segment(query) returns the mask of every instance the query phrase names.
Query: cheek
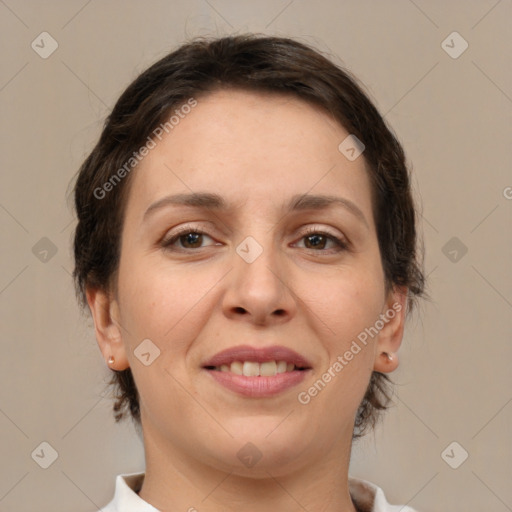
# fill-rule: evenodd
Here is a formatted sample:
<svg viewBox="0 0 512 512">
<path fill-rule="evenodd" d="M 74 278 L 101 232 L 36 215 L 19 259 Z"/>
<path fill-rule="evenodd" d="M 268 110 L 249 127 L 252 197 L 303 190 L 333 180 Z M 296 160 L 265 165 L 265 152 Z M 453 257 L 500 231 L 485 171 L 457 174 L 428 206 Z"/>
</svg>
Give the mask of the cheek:
<svg viewBox="0 0 512 512">
<path fill-rule="evenodd" d="M 368 267 L 360 269 L 352 268 L 339 268 L 336 272 L 323 276 L 317 275 L 316 280 L 305 275 L 296 280 L 295 292 L 313 313 L 310 317 L 315 318 L 323 325 L 322 331 L 330 341 L 330 345 L 337 349 L 342 350 L 348 342 L 366 328 L 374 324 L 378 318 L 384 301 L 385 289 L 382 273 L 376 265 L 374 272 Z"/>
<path fill-rule="evenodd" d="M 314 411 L 313 417 L 324 418 L 334 414 L 338 419 L 324 428 L 331 429 L 333 433 L 342 428 L 348 414 L 355 414 L 367 388 L 373 369 L 376 337 L 368 335 L 368 329 L 374 326 L 380 315 L 384 290 L 383 283 L 376 279 L 364 279 L 352 275 L 350 278 L 329 281 L 319 288 L 314 301 L 310 300 L 308 304 L 314 314 L 309 316 L 316 324 L 314 329 L 319 336 L 323 348 L 326 352 L 327 358 L 315 373 L 311 388 L 300 389 L 303 394 L 298 397 L 300 403 Z"/>
<path fill-rule="evenodd" d="M 383 276 L 378 265 L 365 267 L 365 271 L 360 272 L 353 268 L 341 269 L 328 279 L 319 279 L 314 291 L 303 284 L 301 296 L 307 297 L 306 304 L 313 314 L 309 314 L 310 321 L 314 322 L 313 330 L 318 334 L 328 359 L 324 363 L 323 367 L 316 372 L 315 379 L 318 384 L 315 389 L 305 392 L 315 401 L 319 414 L 334 403 L 355 411 L 363 397 L 373 369 L 375 343 L 378 337 L 367 334 L 379 319 L 384 298 L 385 290 Z"/>
<path fill-rule="evenodd" d="M 166 352 L 176 353 L 185 350 L 200 330 L 202 325 L 208 318 L 208 309 L 212 307 L 209 297 L 219 279 L 218 273 L 202 271 L 194 268 L 176 267 L 170 268 L 168 264 L 148 259 L 149 264 L 137 264 L 135 258 L 130 261 L 127 257 L 125 263 L 120 267 L 118 287 L 119 291 L 121 322 L 126 331 L 127 339 L 132 347 L 145 338 L 151 339 L 161 350 L 164 346 Z"/>
<path fill-rule="evenodd" d="M 202 324 L 208 317 L 207 307 L 211 307 L 205 295 L 208 289 L 212 288 L 215 281 L 212 277 L 195 272 L 188 272 L 181 269 L 170 270 L 157 262 L 149 265 L 133 264 L 127 259 L 120 268 L 118 286 L 120 301 L 120 318 L 123 329 L 123 340 L 127 357 L 140 393 L 141 405 L 150 412 L 156 403 L 166 408 L 179 409 L 183 407 L 183 391 L 178 383 L 172 376 L 183 375 L 187 361 L 187 354 L 193 342 L 201 332 Z M 156 349 L 146 341 L 144 352 L 150 351 L 150 358 L 158 354 L 147 367 L 137 355 L 143 353 L 138 347 L 148 338 L 158 348 Z"/>
</svg>

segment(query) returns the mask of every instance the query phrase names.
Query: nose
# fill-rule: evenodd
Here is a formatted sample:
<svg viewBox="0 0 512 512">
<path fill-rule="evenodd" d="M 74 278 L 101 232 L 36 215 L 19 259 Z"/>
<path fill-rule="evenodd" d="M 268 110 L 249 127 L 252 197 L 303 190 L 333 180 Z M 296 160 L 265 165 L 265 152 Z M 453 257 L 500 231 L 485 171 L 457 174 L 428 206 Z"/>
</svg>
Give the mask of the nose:
<svg viewBox="0 0 512 512">
<path fill-rule="evenodd" d="M 257 243 L 255 239 L 251 237 L 248 242 L 242 242 L 233 253 L 233 269 L 228 275 L 227 289 L 223 299 L 223 313 L 231 319 L 242 320 L 257 325 L 273 325 L 288 322 L 295 314 L 297 309 L 296 300 L 290 280 L 290 270 L 286 265 L 284 258 L 280 256 L 279 251 L 272 247 L 270 241 L 264 245 Z M 253 256 L 261 252 L 253 261 L 249 255 Z"/>
</svg>

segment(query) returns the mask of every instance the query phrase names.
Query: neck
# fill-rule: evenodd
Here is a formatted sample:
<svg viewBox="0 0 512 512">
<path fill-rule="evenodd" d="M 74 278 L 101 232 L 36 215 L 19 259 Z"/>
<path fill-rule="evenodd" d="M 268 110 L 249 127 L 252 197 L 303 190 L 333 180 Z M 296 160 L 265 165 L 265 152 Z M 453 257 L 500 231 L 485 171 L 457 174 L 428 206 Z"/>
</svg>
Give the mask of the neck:
<svg viewBox="0 0 512 512">
<path fill-rule="evenodd" d="M 335 446 L 330 447 L 329 452 L 315 460 L 311 460 L 306 464 L 296 465 L 296 469 L 273 467 L 260 467 L 257 473 L 240 474 L 237 469 L 223 468 L 194 459 L 151 432 L 145 430 L 144 435 L 146 462 L 146 475 L 138 496 L 161 511 L 181 510 L 191 512 L 237 512 L 241 509 L 248 512 L 267 512 L 274 509 L 283 512 L 296 512 L 301 509 L 310 512 L 357 512 L 349 494 L 348 483 L 348 472 L 351 443 L 351 432 Z"/>
</svg>

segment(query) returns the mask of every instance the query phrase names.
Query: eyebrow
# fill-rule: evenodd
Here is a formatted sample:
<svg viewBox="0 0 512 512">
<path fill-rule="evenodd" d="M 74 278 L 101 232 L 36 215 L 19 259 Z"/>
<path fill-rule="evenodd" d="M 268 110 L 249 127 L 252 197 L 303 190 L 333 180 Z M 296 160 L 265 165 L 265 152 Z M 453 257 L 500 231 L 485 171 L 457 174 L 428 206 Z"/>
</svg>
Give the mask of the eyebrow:
<svg viewBox="0 0 512 512">
<path fill-rule="evenodd" d="M 223 197 L 214 193 L 191 193 L 187 194 L 177 194 L 163 197 L 150 205 L 144 213 L 143 220 L 156 211 L 169 206 L 185 206 L 194 208 L 209 209 L 216 211 L 223 211 L 232 210 L 233 206 L 230 207 Z M 284 209 L 285 213 L 290 213 L 295 211 L 312 210 L 324 210 L 334 206 L 341 207 L 347 210 L 351 213 L 368 227 L 370 227 L 362 211 L 356 204 L 349 200 L 338 196 L 326 195 L 298 194 L 292 196 L 288 204 Z"/>
</svg>

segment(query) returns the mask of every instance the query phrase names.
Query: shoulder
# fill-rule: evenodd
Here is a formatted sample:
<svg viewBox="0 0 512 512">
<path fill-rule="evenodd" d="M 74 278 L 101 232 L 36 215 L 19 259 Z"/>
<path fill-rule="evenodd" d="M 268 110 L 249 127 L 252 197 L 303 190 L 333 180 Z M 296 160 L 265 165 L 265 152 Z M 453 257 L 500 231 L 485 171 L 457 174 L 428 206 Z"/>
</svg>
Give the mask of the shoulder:
<svg viewBox="0 0 512 512">
<path fill-rule="evenodd" d="M 101 508 L 100 508 L 98 512 L 118 512 L 118 510 L 114 502 L 114 500 L 112 500 L 109 504 Z"/>
<path fill-rule="evenodd" d="M 159 512 L 157 509 L 140 498 L 137 493 L 141 487 L 145 474 L 143 473 L 132 473 L 126 474 L 116 475 L 115 492 L 113 499 L 106 505 L 100 509 L 100 512 L 120 512 L 136 510 L 139 512 Z M 374 484 L 368 481 L 356 478 L 349 477 L 349 490 L 352 500 L 361 512 L 419 512 L 414 509 L 405 505 L 393 505 L 388 502 L 382 489 Z"/>
<path fill-rule="evenodd" d="M 349 491 L 355 505 L 363 512 L 419 512 L 414 509 L 406 505 L 393 505 L 388 502 L 382 489 L 376 485 L 368 481 L 356 478 L 349 477 Z"/>
<path fill-rule="evenodd" d="M 133 511 L 142 512 L 159 512 L 156 508 L 151 505 L 138 496 L 138 492 L 141 488 L 145 473 L 133 473 L 117 475 L 115 483 L 115 491 L 113 499 L 106 505 L 99 510 L 99 512 L 129 512 Z"/>
</svg>

